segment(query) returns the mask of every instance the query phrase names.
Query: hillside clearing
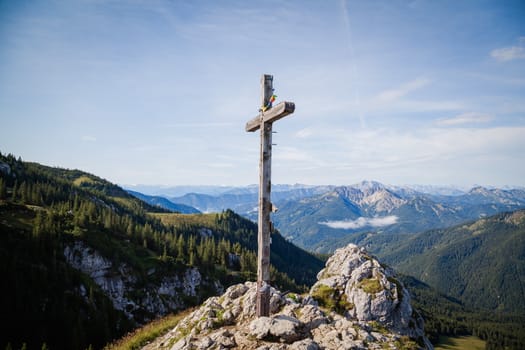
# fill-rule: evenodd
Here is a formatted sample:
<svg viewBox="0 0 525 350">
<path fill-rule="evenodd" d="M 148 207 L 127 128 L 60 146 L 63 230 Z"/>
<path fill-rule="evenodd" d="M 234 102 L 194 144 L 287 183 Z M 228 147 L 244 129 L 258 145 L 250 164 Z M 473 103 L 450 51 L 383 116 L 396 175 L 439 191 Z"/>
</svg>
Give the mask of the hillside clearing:
<svg viewBox="0 0 525 350">
<path fill-rule="evenodd" d="M 438 343 L 434 348 L 436 350 L 485 350 L 485 341 L 482 340 L 475 336 L 462 336 L 456 337 L 440 336 Z"/>
</svg>

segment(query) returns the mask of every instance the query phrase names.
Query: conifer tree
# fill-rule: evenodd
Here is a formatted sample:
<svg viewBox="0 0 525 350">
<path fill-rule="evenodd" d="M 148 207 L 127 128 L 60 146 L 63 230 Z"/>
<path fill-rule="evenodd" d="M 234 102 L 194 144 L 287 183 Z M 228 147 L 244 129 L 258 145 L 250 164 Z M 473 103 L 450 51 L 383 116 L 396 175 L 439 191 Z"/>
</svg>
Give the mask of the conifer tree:
<svg viewBox="0 0 525 350">
<path fill-rule="evenodd" d="M 181 233 L 178 237 L 176 246 L 177 258 L 179 261 L 184 262 L 185 258 L 185 244 L 184 239 L 182 234 Z"/>
<path fill-rule="evenodd" d="M 126 235 L 129 237 L 133 237 L 134 233 L 134 226 L 131 220 L 130 220 L 127 226 L 126 231 Z"/>
<path fill-rule="evenodd" d="M 161 258 L 162 261 L 166 261 L 167 259 L 167 247 L 166 243 L 164 243 L 163 250 L 163 252 Z"/>
<path fill-rule="evenodd" d="M 37 211 L 33 224 L 33 237 L 38 238 L 43 230 L 44 222 L 42 215 L 40 211 Z"/>
<path fill-rule="evenodd" d="M 18 190 L 18 182 L 16 179 L 15 182 L 13 186 L 12 193 L 12 200 L 13 202 L 17 200 Z"/>
<path fill-rule="evenodd" d="M 190 236 L 188 245 L 189 263 L 190 266 L 196 266 L 197 264 L 197 256 L 196 245 L 196 241 L 194 236 Z"/>
<path fill-rule="evenodd" d="M 0 199 L 4 199 L 6 196 L 6 185 L 4 179 L 0 177 Z"/>
</svg>

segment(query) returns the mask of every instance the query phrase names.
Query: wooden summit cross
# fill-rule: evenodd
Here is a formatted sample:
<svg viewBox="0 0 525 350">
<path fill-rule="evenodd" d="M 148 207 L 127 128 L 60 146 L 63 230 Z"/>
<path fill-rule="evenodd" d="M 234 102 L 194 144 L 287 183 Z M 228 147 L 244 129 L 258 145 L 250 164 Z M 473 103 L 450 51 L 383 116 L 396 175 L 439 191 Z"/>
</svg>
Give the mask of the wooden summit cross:
<svg viewBox="0 0 525 350">
<path fill-rule="evenodd" d="M 270 219 L 270 213 L 274 208 L 270 200 L 271 186 L 271 161 L 272 139 L 272 123 L 294 112 L 296 105 L 292 102 L 281 102 L 272 108 L 273 97 L 273 76 L 264 74 L 261 78 L 261 107 L 259 115 L 247 122 L 246 127 L 246 132 L 252 132 L 261 129 L 260 138 L 259 187 L 258 212 L 258 251 L 257 294 L 256 309 L 257 317 L 264 316 L 269 316 L 270 310 L 270 246 L 271 240 L 270 235 L 273 228 Z"/>
</svg>

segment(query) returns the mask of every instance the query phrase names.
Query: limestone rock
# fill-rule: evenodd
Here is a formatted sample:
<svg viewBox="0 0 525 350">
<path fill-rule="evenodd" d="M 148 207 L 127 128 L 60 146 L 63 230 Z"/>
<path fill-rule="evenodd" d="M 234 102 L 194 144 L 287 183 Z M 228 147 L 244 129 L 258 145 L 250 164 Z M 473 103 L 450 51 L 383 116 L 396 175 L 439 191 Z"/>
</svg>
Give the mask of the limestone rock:
<svg viewBox="0 0 525 350">
<path fill-rule="evenodd" d="M 377 322 L 382 326 L 394 330 L 400 334 L 416 338 L 423 336 L 421 317 L 413 311 L 410 302 L 410 294 L 396 278 L 393 270 L 380 264 L 378 260 L 368 254 L 363 248 L 351 244 L 335 251 L 334 255 L 327 261 L 325 269 L 321 270 L 318 275 L 318 280 L 311 289 L 311 294 L 315 295 L 317 290 L 330 288 L 334 290 L 334 295 L 339 303 L 346 306 L 346 312 L 352 319 L 369 322 L 373 321 Z"/>
<path fill-rule="evenodd" d="M 283 315 L 279 315 L 272 318 L 272 323 L 269 331 L 270 335 L 279 339 L 279 341 L 287 343 L 291 343 L 301 338 L 301 333 L 300 335 L 299 329 L 302 323 L 295 318 L 290 316 Z"/>
<path fill-rule="evenodd" d="M 288 350 L 319 350 L 319 348 L 318 344 L 313 341 L 312 339 L 307 338 L 302 340 L 295 342 L 288 347 Z"/>
<path fill-rule="evenodd" d="M 200 349 L 257 349 L 261 350 L 374 349 L 414 348 L 434 349 L 424 334 L 422 320 L 410 307 L 410 295 L 400 282 L 396 280 L 392 270 L 383 266 L 364 250 L 353 244 L 336 251 L 318 276 L 318 281 L 312 288 L 309 295 L 288 297 L 273 288 L 270 289 L 271 316 L 256 318 L 255 311 L 256 283 L 248 282 L 229 287 L 222 296 L 209 298 L 204 304 L 186 317 L 170 332 L 143 348 L 148 350 L 157 349 L 185 350 Z"/>
<path fill-rule="evenodd" d="M 82 241 L 76 241 L 64 247 L 64 256 L 69 265 L 91 277 L 93 280 L 112 301 L 115 309 L 122 311 L 128 318 L 140 324 L 182 308 L 187 307 L 183 301 L 186 296 L 197 298 L 199 289 L 205 284 L 211 283 L 205 280 L 197 268 L 188 268 L 183 273 L 164 276 L 144 286 L 141 283 L 140 288 L 143 293 L 139 296 L 132 292 L 137 290 L 140 272 L 136 272 L 129 266 L 125 264 L 116 264 Z M 219 292 L 223 292 L 223 286 L 212 280 L 213 288 Z M 87 299 L 86 287 L 81 285 L 78 293 Z M 157 272 L 153 269 L 147 272 L 149 276 Z"/>
<path fill-rule="evenodd" d="M 257 339 L 263 339 L 267 337 L 269 333 L 271 325 L 272 325 L 272 320 L 268 317 L 260 317 L 255 319 L 250 323 L 248 327 L 249 331 L 249 334 L 256 338 Z"/>
</svg>

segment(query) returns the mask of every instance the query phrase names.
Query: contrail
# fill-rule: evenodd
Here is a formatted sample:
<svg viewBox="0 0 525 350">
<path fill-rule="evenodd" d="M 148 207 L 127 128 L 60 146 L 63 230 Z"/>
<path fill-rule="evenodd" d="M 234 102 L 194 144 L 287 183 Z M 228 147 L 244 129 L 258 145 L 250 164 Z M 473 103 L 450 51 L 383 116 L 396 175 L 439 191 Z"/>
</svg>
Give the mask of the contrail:
<svg viewBox="0 0 525 350">
<path fill-rule="evenodd" d="M 351 31 L 350 18 L 347 6 L 346 0 L 341 0 L 340 3 L 342 8 L 343 18 L 347 35 L 347 44 L 349 52 L 350 59 L 351 65 L 351 72 L 357 83 L 360 80 L 357 77 L 357 70 L 355 60 L 354 52 L 354 48 L 352 44 L 352 38 Z M 357 84 L 355 84 L 355 89 L 353 89 L 353 95 L 354 101 L 357 107 L 360 124 L 361 128 L 366 128 L 365 120 L 364 116 L 362 112 L 360 96 L 359 91 Z"/>
</svg>

